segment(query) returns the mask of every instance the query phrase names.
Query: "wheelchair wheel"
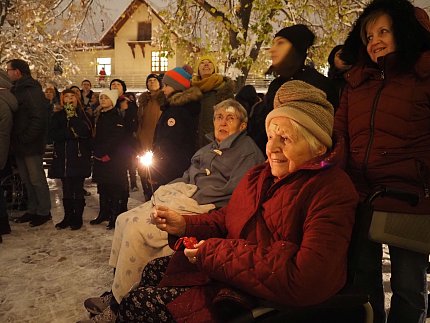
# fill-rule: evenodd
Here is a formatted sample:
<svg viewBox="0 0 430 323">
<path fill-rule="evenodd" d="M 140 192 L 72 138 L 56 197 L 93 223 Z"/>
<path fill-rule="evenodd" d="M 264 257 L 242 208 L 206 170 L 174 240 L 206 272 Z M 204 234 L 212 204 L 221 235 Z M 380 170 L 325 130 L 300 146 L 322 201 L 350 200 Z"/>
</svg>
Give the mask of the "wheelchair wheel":
<svg viewBox="0 0 430 323">
<path fill-rule="evenodd" d="M 26 208 L 27 199 L 26 192 L 25 188 L 18 173 L 12 173 L 1 180 L 0 184 L 4 191 L 7 211 L 18 210 L 22 210 Z"/>
</svg>

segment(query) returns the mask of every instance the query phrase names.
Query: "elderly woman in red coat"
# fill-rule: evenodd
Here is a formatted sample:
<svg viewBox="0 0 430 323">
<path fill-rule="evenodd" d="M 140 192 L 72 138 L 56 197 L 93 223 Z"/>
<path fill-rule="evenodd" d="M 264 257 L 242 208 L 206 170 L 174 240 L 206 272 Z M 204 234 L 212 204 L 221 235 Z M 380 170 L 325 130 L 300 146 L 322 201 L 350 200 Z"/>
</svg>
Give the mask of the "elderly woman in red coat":
<svg viewBox="0 0 430 323">
<path fill-rule="evenodd" d="M 250 303 L 258 304 L 259 300 L 266 300 L 290 306 L 305 306 L 320 303 L 337 293 L 345 284 L 347 267 L 347 251 L 351 236 L 358 196 L 350 179 L 336 164 L 340 154 L 332 140 L 333 108 L 322 91 L 302 81 L 292 81 L 284 84 L 277 93 L 275 99 L 275 108 L 267 117 L 266 121 L 268 162 L 252 169 L 246 174 L 234 192 L 228 206 L 207 214 L 184 216 L 158 204 L 154 212 L 154 221 L 158 228 L 168 232 L 172 245 L 180 237 L 196 237 L 199 242 L 187 247 L 184 251 L 177 251 L 170 260 L 159 258 L 148 264 L 144 270 L 140 286 L 123 299 L 119 307 L 118 322 L 212 322 L 220 321 L 213 301 L 221 298 L 221 294 L 235 294 Z"/>
</svg>

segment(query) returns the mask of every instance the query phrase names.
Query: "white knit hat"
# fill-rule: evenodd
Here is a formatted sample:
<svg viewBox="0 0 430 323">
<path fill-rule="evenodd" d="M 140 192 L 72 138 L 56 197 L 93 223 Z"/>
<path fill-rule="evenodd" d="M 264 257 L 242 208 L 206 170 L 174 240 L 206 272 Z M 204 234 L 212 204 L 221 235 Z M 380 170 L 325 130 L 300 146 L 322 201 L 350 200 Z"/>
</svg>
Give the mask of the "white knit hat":
<svg viewBox="0 0 430 323">
<path fill-rule="evenodd" d="M 113 106 L 115 106 L 118 98 L 118 92 L 115 88 L 114 90 L 105 89 L 101 91 L 100 96 L 103 95 L 105 95 L 109 97 L 109 98 L 112 102 Z"/>
<path fill-rule="evenodd" d="M 292 80 L 283 84 L 276 93 L 274 101 L 274 109 L 270 112 L 266 118 L 266 132 L 271 119 L 281 116 L 286 117 L 295 121 L 304 127 L 315 136 L 318 140 L 329 148 L 332 146 L 332 137 L 334 118 L 334 111 L 333 107 L 326 97 L 326 94 L 321 90 L 305 82 L 296 80 Z"/>
</svg>

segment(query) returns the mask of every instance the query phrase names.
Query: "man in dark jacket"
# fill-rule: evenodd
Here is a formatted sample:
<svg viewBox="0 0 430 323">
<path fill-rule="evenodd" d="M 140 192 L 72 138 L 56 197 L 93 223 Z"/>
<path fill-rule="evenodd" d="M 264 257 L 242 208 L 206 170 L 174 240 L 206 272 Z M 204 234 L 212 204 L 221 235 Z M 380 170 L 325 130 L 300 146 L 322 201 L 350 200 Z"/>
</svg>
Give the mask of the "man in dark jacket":
<svg viewBox="0 0 430 323">
<path fill-rule="evenodd" d="M 8 76 L 13 84 L 11 91 L 18 100 L 18 110 L 14 115 L 14 124 L 12 129 L 11 144 L 12 152 L 15 156 L 19 174 L 26 188 L 28 196 L 28 203 L 27 212 L 15 220 L 18 223 L 30 222 L 30 226 L 38 226 L 43 224 L 51 219 L 50 209 L 51 207 L 49 189 L 43 167 L 43 156 L 45 149 L 45 141 L 48 124 L 48 102 L 45 97 L 39 82 L 32 78 L 28 63 L 20 59 L 14 59 L 7 62 L 7 70 Z"/>
<path fill-rule="evenodd" d="M 9 153 L 10 135 L 13 122 L 13 113 L 17 108 L 17 102 L 15 97 L 9 92 L 12 85 L 8 78 L 7 73 L 1 69 L 0 74 L 0 179 L 3 176 Z M 2 242 L 1 234 L 7 234 L 11 231 L 8 219 L 8 215 L 6 209 L 6 201 L 5 201 L 3 188 L 0 185 L 0 242 Z"/>
</svg>

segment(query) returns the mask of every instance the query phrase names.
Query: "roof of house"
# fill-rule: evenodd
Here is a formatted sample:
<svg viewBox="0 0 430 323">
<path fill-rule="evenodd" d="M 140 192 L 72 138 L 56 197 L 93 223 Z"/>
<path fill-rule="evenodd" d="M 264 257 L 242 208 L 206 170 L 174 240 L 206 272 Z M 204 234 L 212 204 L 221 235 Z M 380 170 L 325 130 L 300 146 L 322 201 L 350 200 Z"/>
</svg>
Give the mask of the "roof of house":
<svg viewBox="0 0 430 323">
<path fill-rule="evenodd" d="M 144 4 L 150 8 L 152 13 L 161 21 L 164 23 L 165 22 L 154 7 L 146 0 L 133 0 L 123 12 L 119 16 L 109 29 L 104 33 L 99 41 L 99 44 L 105 46 L 112 48 L 114 47 L 114 39 L 116 34 L 124 25 L 142 4 Z"/>
</svg>

